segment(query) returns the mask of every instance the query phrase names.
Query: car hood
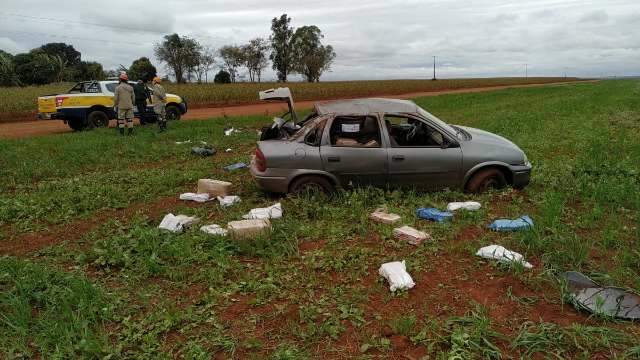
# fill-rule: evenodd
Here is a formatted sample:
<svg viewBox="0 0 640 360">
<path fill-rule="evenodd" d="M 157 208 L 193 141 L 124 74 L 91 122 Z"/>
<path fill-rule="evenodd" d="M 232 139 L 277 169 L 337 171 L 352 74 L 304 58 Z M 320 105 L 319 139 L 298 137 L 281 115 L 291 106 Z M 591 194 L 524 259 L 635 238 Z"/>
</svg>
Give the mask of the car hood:
<svg viewBox="0 0 640 360">
<path fill-rule="evenodd" d="M 466 131 L 470 134 L 472 138 L 470 141 L 480 143 L 508 148 L 522 152 L 522 150 L 515 144 L 509 140 L 501 136 L 480 129 L 462 126 L 456 126 Z"/>
</svg>

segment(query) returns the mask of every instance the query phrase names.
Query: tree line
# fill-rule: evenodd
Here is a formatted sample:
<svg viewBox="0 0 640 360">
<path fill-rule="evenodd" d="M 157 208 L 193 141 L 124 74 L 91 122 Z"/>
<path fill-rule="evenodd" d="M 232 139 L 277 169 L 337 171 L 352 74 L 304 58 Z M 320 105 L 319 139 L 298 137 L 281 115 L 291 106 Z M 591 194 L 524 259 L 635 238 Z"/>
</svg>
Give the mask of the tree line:
<svg viewBox="0 0 640 360">
<path fill-rule="evenodd" d="M 268 39 L 257 37 L 242 45 L 225 45 L 218 49 L 213 49 L 188 36 L 181 36 L 176 33 L 164 36 L 162 41 L 154 45 L 154 54 L 158 61 L 165 65 L 171 76 L 177 83 L 196 82 L 209 82 L 208 75 L 213 69 L 220 68 L 213 80 L 217 83 L 227 83 L 239 81 L 244 69 L 251 82 L 260 82 L 270 62 L 277 75 L 278 81 L 286 82 L 291 74 L 300 74 L 307 82 L 318 82 L 322 74 L 328 70 L 337 55 L 331 45 L 324 45 L 322 41 L 324 37 L 320 29 L 315 25 L 305 26 L 294 29 L 291 25 L 291 19 L 286 13 L 271 20 L 271 34 Z M 157 75 L 157 70 L 148 57 L 142 57 L 136 60 L 128 67 L 121 65 L 116 69 L 105 71 L 102 65 L 97 62 L 81 60 L 81 53 L 71 45 L 63 43 L 48 43 L 25 53 L 13 55 L 0 49 L 0 86 L 16 86 L 39 85 L 55 82 L 67 81 L 100 80 L 117 76 L 120 71 L 127 71 L 130 79 L 140 79 L 149 80 Z"/>
</svg>

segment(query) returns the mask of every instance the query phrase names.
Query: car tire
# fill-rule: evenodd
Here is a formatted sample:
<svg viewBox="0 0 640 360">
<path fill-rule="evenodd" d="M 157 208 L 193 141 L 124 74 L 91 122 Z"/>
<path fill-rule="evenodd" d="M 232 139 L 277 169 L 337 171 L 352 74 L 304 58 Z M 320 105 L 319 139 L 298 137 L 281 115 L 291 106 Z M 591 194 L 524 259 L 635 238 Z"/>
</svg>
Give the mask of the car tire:
<svg viewBox="0 0 640 360">
<path fill-rule="evenodd" d="M 84 121 L 83 120 L 75 119 L 73 120 L 68 120 L 67 123 L 70 128 L 75 131 L 81 131 L 85 129 L 86 125 Z"/>
<path fill-rule="evenodd" d="M 305 192 L 309 192 L 320 191 L 328 195 L 329 195 L 336 191 L 334 185 L 326 177 L 317 175 L 307 175 L 295 179 L 291 184 L 289 188 L 289 192 L 295 194 L 299 194 Z"/>
<path fill-rule="evenodd" d="M 476 172 L 468 182 L 466 186 L 466 191 L 474 193 L 481 193 L 490 189 L 499 189 L 505 187 L 507 183 L 504 173 L 500 169 L 493 167 L 490 168 L 482 169 Z"/>
<path fill-rule="evenodd" d="M 87 117 L 87 126 L 90 128 L 108 127 L 109 125 L 109 119 L 108 115 L 104 112 L 99 110 L 95 110 L 90 113 Z"/>
<path fill-rule="evenodd" d="M 165 112 L 166 110 L 166 117 L 168 121 L 179 120 L 180 120 L 181 116 L 180 110 L 179 110 L 177 106 L 171 105 L 166 107 Z"/>
</svg>

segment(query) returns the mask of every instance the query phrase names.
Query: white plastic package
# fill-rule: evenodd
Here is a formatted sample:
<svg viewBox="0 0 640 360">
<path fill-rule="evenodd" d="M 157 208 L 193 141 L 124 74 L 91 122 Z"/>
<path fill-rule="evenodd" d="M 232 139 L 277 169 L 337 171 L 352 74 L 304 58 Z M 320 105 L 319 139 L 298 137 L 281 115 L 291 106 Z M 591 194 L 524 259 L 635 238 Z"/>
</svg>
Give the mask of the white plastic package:
<svg viewBox="0 0 640 360">
<path fill-rule="evenodd" d="M 520 263 L 527 269 L 533 268 L 533 265 L 524 260 L 523 256 L 516 252 L 511 251 L 499 245 L 490 245 L 485 247 L 481 248 L 477 251 L 476 255 L 487 259 L 491 259 L 507 263 L 511 262 Z"/>
<path fill-rule="evenodd" d="M 208 193 L 184 193 L 179 196 L 180 200 L 194 201 L 202 203 L 210 200 L 210 197 Z"/>
<path fill-rule="evenodd" d="M 389 282 L 390 286 L 390 291 L 394 291 L 398 289 L 412 289 L 415 285 L 414 281 L 406 270 L 405 262 L 404 260 L 400 262 L 399 261 L 386 263 L 382 265 L 379 269 L 379 274 L 385 278 Z"/>
<path fill-rule="evenodd" d="M 243 216 L 244 219 L 274 219 L 281 218 L 283 213 L 282 207 L 280 203 L 278 203 L 266 208 L 259 208 L 251 209 L 250 212 Z"/>
<path fill-rule="evenodd" d="M 213 235 L 223 236 L 227 236 L 228 232 L 227 230 L 216 224 L 210 224 L 212 225 L 207 225 L 200 227 L 200 230 L 208 234 Z"/>
<path fill-rule="evenodd" d="M 222 207 L 227 207 L 237 203 L 241 201 L 240 196 L 231 195 L 229 196 L 218 196 L 217 199 Z"/>
<path fill-rule="evenodd" d="M 158 227 L 161 229 L 167 230 L 173 232 L 181 232 L 184 228 L 196 223 L 199 222 L 199 218 L 182 215 L 173 215 L 172 213 L 168 213 L 163 219 Z"/>
<path fill-rule="evenodd" d="M 468 202 L 452 202 L 447 205 L 447 211 L 452 212 L 450 211 L 455 211 L 461 209 L 467 210 L 470 211 L 475 211 L 480 209 L 482 205 L 478 202 L 470 201 L 466 201 Z"/>
</svg>

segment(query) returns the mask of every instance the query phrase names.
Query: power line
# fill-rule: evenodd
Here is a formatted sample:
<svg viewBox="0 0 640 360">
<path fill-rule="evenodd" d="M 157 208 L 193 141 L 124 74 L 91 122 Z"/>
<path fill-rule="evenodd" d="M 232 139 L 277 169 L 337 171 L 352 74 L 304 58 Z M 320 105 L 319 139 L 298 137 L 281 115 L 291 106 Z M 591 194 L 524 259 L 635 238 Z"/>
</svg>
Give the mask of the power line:
<svg viewBox="0 0 640 360">
<path fill-rule="evenodd" d="M 64 19 L 32 16 L 12 13 L 0 12 L 0 15 L 11 17 L 14 17 L 39 21 L 45 21 L 62 23 L 69 24 L 74 24 L 92 26 L 122 30 L 127 30 L 132 31 L 152 33 L 159 33 L 154 30 L 138 28 L 130 27 L 119 25 L 113 25 L 101 23 L 97 23 Z"/>
<path fill-rule="evenodd" d="M 9 30 L 5 32 L 17 34 L 41 36 L 74 40 L 96 42 L 105 43 L 120 44 L 124 44 L 140 46 L 145 46 L 149 44 L 146 44 L 133 42 L 123 41 L 116 41 L 93 38 L 86 38 L 74 37 L 70 36 L 53 34 L 33 32 L 15 31 Z"/>
</svg>

